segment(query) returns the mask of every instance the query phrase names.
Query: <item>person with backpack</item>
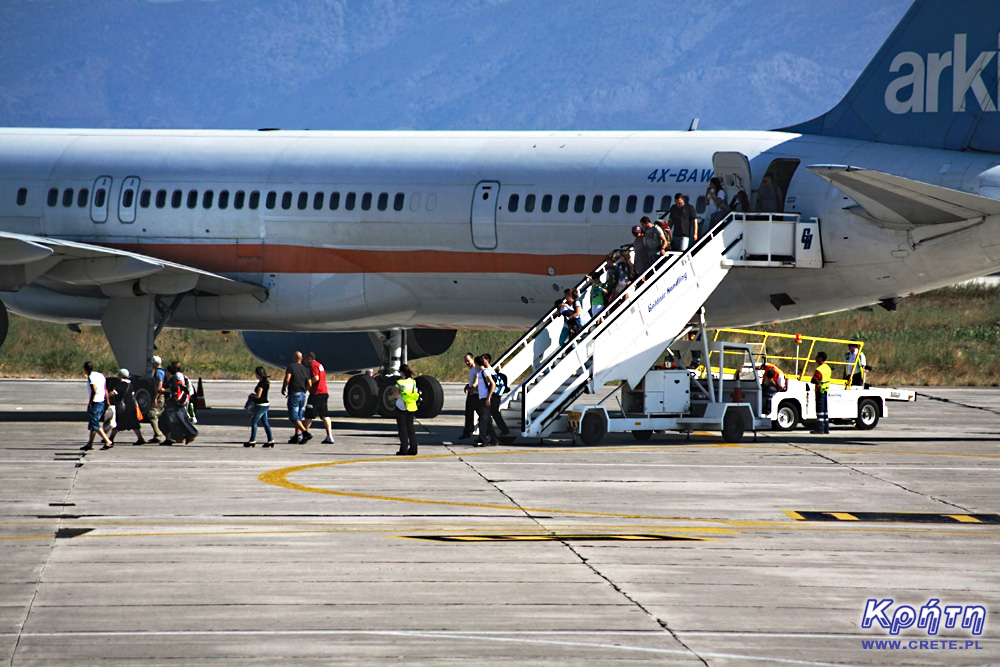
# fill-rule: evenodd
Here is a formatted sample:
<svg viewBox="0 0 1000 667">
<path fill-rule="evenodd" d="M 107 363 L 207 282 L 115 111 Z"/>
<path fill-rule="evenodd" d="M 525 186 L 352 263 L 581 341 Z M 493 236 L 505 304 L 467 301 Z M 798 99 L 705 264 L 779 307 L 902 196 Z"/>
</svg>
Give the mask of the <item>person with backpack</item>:
<svg viewBox="0 0 1000 667">
<path fill-rule="evenodd" d="M 174 362 L 166 368 L 166 399 L 163 411 L 159 418 L 159 427 L 167 438 L 160 445 L 170 446 L 177 442 L 183 442 L 188 445 L 197 437 L 198 431 L 188 418 L 186 407 L 190 398 L 187 388 L 187 382 L 179 362 Z"/>
<path fill-rule="evenodd" d="M 400 448 L 396 453 L 397 456 L 415 456 L 419 450 L 415 433 L 414 421 L 419 395 L 413 373 L 407 364 L 402 364 L 399 370 L 401 377 L 396 382 L 392 396 L 395 400 L 395 411 Z"/>
<path fill-rule="evenodd" d="M 480 375 L 479 380 L 479 394 L 480 398 L 479 415 L 479 435 L 474 446 L 498 445 L 500 441 L 493 423 L 500 427 L 500 435 L 506 435 L 510 432 L 500 412 L 501 392 L 498 392 L 498 386 L 495 372 L 491 367 L 488 355 L 480 355 L 475 358 L 475 364 Z"/>
</svg>

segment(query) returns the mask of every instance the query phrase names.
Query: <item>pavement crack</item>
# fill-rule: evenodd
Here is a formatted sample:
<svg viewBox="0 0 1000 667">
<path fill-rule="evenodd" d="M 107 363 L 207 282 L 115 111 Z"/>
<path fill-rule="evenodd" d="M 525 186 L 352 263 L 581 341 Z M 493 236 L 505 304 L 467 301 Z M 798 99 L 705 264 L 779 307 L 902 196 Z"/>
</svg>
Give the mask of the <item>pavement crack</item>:
<svg viewBox="0 0 1000 667">
<path fill-rule="evenodd" d="M 834 458 L 819 451 L 786 440 L 785 443 L 794 448 L 811 454 L 836 465 L 874 480 L 894 486 L 904 491 L 960 510 L 966 513 L 971 512 L 971 509 L 929 494 L 910 488 L 899 483 L 879 476 L 872 473 L 842 462 Z"/>
<path fill-rule="evenodd" d="M 552 536 L 554 541 L 558 542 L 597 577 L 605 582 L 619 595 L 641 611 L 672 637 L 674 641 L 695 657 L 704 665 L 708 667 L 708 662 L 700 655 L 683 641 L 666 623 L 629 594 L 625 590 L 597 568 L 567 540 L 561 538 L 558 533 L 546 527 L 538 518 L 520 504 L 514 498 L 481 472 L 469 461 L 459 454 L 458 459 L 467 466 L 490 486 L 507 499 L 515 508 L 524 513 L 526 517 L 538 526 L 540 530 Z"/>
</svg>

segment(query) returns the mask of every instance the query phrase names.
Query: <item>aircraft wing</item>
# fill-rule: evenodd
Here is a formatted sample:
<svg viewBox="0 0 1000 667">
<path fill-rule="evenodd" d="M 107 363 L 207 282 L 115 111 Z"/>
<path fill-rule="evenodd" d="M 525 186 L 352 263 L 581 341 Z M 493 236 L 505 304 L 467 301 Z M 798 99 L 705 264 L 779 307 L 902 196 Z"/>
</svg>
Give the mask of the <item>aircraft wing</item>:
<svg viewBox="0 0 1000 667">
<path fill-rule="evenodd" d="M 840 165 L 811 165 L 808 170 L 829 182 L 853 199 L 872 218 L 896 227 L 908 228 L 956 222 L 1000 214 L 1000 201 L 925 183 L 873 170 Z"/>
<path fill-rule="evenodd" d="M 51 238 L 0 232 L 0 291 L 16 291 L 37 280 L 60 291 L 79 293 L 98 289 L 106 295 L 131 295 L 137 292 L 155 294 L 178 294 L 195 290 L 213 295 L 251 294 L 262 301 L 268 296 L 265 288 L 192 267 L 114 248 Z"/>
</svg>

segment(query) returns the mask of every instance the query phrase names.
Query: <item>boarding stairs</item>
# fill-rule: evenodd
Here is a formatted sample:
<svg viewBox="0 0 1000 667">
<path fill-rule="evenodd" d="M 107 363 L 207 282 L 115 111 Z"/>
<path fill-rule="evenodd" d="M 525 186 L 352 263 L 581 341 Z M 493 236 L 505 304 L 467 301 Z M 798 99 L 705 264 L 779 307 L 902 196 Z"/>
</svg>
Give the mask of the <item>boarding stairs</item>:
<svg viewBox="0 0 1000 667">
<path fill-rule="evenodd" d="M 623 380 L 635 387 L 657 359 L 675 339 L 687 331 L 693 319 L 733 266 L 821 268 L 822 264 L 818 219 L 802 220 L 798 215 L 731 213 L 685 252 L 668 252 L 595 317 L 585 322 L 581 331 L 562 345 L 558 342 L 565 323 L 557 308 L 552 308 L 493 364 L 506 375 L 512 388 L 501 400 L 501 410 L 512 435 L 517 432 L 523 437 L 543 437 L 565 426 L 564 412 L 582 393 L 593 393 L 609 381 Z M 580 293 L 582 310 L 588 313 L 592 283 L 585 278 L 575 286 Z M 604 261 L 593 272 L 600 273 Z"/>
</svg>

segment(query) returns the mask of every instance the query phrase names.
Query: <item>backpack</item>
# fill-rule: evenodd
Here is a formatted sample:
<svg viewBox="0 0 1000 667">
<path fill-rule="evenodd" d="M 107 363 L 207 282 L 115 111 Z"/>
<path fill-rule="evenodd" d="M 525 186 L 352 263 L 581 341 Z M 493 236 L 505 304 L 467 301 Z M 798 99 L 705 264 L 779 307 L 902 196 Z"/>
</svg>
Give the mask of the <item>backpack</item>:
<svg viewBox="0 0 1000 667">
<path fill-rule="evenodd" d="M 507 378 L 505 374 L 494 369 L 493 376 L 495 387 L 494 394 L 498 396 L 504 396 L 509 390 L 509 386 Z"/>
</svg>

